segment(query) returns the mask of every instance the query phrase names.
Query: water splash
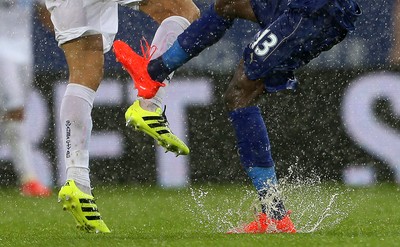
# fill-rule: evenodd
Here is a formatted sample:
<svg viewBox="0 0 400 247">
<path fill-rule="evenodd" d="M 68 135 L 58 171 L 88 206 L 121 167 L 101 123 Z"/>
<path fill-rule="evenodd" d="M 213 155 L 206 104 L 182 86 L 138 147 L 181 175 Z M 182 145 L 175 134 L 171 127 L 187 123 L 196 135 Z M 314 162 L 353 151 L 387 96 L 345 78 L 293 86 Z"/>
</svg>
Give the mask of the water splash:
<svg viewBox="0 0 400 247">
<path fill-rule="evenodd" d="M 352 209 L 356 206 L 349 195 L 354 190 L 337 184 L 322 182 L 320 176 L 314 171 L 309 172 L 310 176 L 299 175 L 304 173 L 297 168 L 296 165 L 289 167 L 289 175 L 279 180 L 280 192 L 285 202 L 286 207 L 292 211 L 291 217 L 295 224 L 298 232 L 307 233 L 314 232 L 319 230 L 331 228 L 339 224 L 343 219 L 347 218 Z M 260 202 L 254 190 L 250 189 L 234 187 L 229 187 L 228 189 L 236 188 L 236 191 L 227 194 L 237 194 L 234 196 L 221 198 L 221 193 L 213 193 L 213 187 L 205 188 L 190 188 L 191 196 L 193 201 L 188 210 L 193 213 L 202 225 L 208 229 L 219 232 L 225 232 L 244 223 L 252 221 L 256 212 L 260 210 Z M 297 175 L 294 171 L 298 171 Z M 237 196 L 240 192 L 240 197 Z"/>
<path fill-rule="evenodd" d="M 298 231 L 308 233 L 333 227 L 340 223 L 343 219 L 347 218 L 352 209 L 356 206 L 351 200 L 349 194 L 354 190 L 332 182 L 323 182 L 317 172 L 313 170 L 306 172 L 299 166 L 298 161 L 288 168 L 288 175 L 280 180 L 280 187 L 287 206 L 294 212 L 291 217 L 295 224 Z M 307 178 L 304 174 L 308 174 Z"/>
<path fill-rule="evenodd" d="M 208 191 L 202 188 L 192 188 L 191 186 L 190 191 L 194 204 L 188 204 L 188 210 L 195 215 L 198 220 L 198 222 L 206 228 L 218 232 L 224 232 L 237 226 L 239 217 L 243 221 L 244 213 L 247 217 L 249 212 L 248 208 L 249 202 L 254 201 L 254 191 L 246 190 L 239 192 L 243 195 L 241 198 L 235 197 L 230 198 L 228 197 L 221 198 L 221 194 L 217 193 L 218 195 L 212 193 L 213 189 L 210 187 L 207 188 Z M 218 200 L 218 203 L 213 203 L 214 200 Z"/>
</svg>

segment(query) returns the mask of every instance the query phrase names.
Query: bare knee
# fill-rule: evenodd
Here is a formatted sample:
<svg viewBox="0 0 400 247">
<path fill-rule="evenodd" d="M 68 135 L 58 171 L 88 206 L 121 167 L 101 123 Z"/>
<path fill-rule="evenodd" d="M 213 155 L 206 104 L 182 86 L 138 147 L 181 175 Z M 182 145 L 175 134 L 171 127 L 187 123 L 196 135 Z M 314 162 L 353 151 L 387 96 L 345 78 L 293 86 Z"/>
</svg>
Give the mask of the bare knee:
<svg viewBox="0 0 400 247">
<path fill-rule="evenodd" d="M 229 88 L 225 91 L 224 98 L 223 97 L 224 101 L 225 108 L 229 111 L 236 109 L 237 109 L 236 104 L 237 101 L 240 96 L 240 92 L 239 94 L 240 89 L 231 82 L 228 87 Z"/>
<path fill-rule="evenodd" d="M 96 91 L 103 77 L 104 64 L 103 45 L 102 39 L 101 35 L 92 35 L 86 36 L 73 40 L 62 45 L 62 48 L 64 51 L 68 66 L 69 70 L 69 81 L 73 83 L 77 83 L 83 85 L 92 89 Z"/>
<path fill-rule="evenodd" d="M 179 1 L 183 6 L 177 10 L 174 14 L 174 15 L 181 16 L 185 18 L 191 23 L 193 22 L 200 17 L 200 11 L 196 5 L 191 1 L 193 0 L 185 0 L 183 1 Z"/>
<path fill-rule="evenodd" d="M 22 107 L 17 109 L 8 111 L 4 114 L 3 119 L 3 120 L 8 121 L 22 121 L 24 118 L 24 107 L 23 109 Z"/>
<path fill-rule="evenodd" d="M 249 83 L 253 83 L 253 85 L 243 87 L 240 83 L 232 82 L 225 93 L 224 98 L 225 105 L 226 109 L 230 111 L 241 108 L 252 106 L 257 104 L 257 101 L 264 91 L 264 85 L 258 81 L 248 81 Z"/>
<path fill-rule="evenodd" d="M 140 10 L 147 14 L 160 24 L 163 20 L 171 16 L 180 16 L 186 18 L 189 22 L 193 22 L 195 20 L 200 17 L 200 11 L 196 5 L 194 4 L 192 0 L 172 0 L 168 1 L 162 0 L 147 0 L 144 4 L 140 6 Z"/>
<path fill-rule="evenodd" d="M 235 2 L 230 0 L 217 0 L 215 3 L 215 9 L 218 14 L 224 17 L 229 18 L 233 17 L 235 12 Z"/>
<path fill-rule="evenodd" d="M 230 0 L 217 0 L 215 4 L 215 9 L 217 13 L 225 18 L 230 19 L 240 18 L 254 21 L 256 20 L 255 16 L 251 7 L 250 0 L 238 0 L 234 1 Z"/>
<path fill-rule="evenodd" d="M 260 96 L 264 93 L 264 84 L 262 80 L 258 80 L 254 81 L 248 79 L 244 72 L 243 63 L 241 63 L 238 68 L 227 89 L 224 96 L 224 100 L 226 109 L 230 111 L 233 110 L 250 106 L 255 105 Z"/>
<path fill-rule="evenodd" d="M 224 95 L 224 98 L 225 108 L 230 111 L 233 110 L 245 107 L 243 103 L 245 98 L 247 98 L 246 95 L 248 94 L 245 87 L 244 88 L 242 84 L 234 78 L 233 78 L 228 87 Z"/>
</svg>

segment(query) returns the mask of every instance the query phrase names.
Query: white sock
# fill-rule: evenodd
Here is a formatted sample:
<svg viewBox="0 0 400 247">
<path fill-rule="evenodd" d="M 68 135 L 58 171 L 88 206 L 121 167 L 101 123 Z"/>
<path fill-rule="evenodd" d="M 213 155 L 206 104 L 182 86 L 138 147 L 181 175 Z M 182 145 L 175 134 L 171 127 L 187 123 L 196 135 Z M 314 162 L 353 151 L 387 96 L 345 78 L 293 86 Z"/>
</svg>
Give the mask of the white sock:
<svg viewBox="0 0 400 247">
<path fill-rule="evenodd" d="M 177 38 L 191 23 L 185 18 L 180 16 L 172 16 L 167 18 L 161 23 L 156 32 L 153 39 L 152 45 L 156 45 L 157 49 L 153 56 L 153 59 L 158 57 L 162 55 L 168 48 L 170 48 Z M 165 93 L 166 87 L 160 87 L 156 95 L 151 99 L 145 99 L 139 98 L 140 102 L 143 109 L 151 111 L 155 111 L 156 108 L 162 108 L 162 103 Z M 165 80 L 164 83 L 168 86 L 170 80 Z M 174 73 L 170 73 L 169 79 L 171 79 Z"/>
<path fill-rule="evenodd" d="M 73 179 L 82 191 L 89 194 L 91 189 L 89 174 L 89 143 L 91 135 L 92 125 L 91 111 L 93 107 L 93 103 L 95 96 L 95 91 L 87 87 L 77 84 L 69 83 L 62 101 L 60 112 L 65 159 L 67 179 Z"/>
<path fill-rule="evenodd" d="M 31 148 L 29 141 L 25 132 L 24 131 L 23 123 L 20 121 L 3 121 L 4 128 L 5 140 L 10 146 L 11 152 L 14 168 L 18 176 L 21 183 L 27 182 L 31 180 L 37 180 L 37 175 L 32 163 L 32 159 Z"/>
</svg>

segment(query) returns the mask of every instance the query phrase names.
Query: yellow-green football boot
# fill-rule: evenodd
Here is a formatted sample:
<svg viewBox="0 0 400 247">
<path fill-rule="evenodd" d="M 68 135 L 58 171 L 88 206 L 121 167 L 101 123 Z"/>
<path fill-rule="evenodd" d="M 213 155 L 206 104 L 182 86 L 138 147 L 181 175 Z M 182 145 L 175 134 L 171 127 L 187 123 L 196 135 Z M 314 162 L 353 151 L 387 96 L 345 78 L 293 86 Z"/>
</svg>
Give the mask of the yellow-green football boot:
<svg viewBox="0 0 400 247">
<path fill-rule="evenodd" d="M 143 132 L 149 135 L 155 139 L 158 143 L 168 151 L 173 152 L 177 155 L 187 155 L 190 151 L 186 144 L 173 134 L 168 125 L 167 119 L 165 115 L 165 108 L 163 112 L 159 107 L 155 112 L 149 111 L 144 110 L 140 105 L 139 100 L 136 100 L 128 109 L 125 114 L 126 123 L 134 128 Z"/>
<path fill-rule="evenodd" d="M 93 196 L 83 192 L 78 188 L 73 180 L 67 180 L 65 184 L 59 192 L 58 197 L 58 202 L 63 204 L 63 210 L 71 212 L 77 224 L 77 228 L 83 231 L 91 233 L 109 233 L 110 231 L 104 222 L 99 212 Z"/>
</svg>

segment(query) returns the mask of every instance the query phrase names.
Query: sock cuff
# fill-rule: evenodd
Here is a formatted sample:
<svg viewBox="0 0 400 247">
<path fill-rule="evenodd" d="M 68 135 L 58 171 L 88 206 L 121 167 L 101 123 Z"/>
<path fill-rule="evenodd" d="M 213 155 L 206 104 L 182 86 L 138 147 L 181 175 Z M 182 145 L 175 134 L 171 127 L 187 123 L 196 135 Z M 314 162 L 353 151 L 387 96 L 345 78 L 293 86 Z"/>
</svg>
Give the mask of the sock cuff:
<svg viewBox="0 0 400 247">
<path fill-rule="evenodd" d="M 234 121 L 237 119 L 247 115 L 254 114 L 260 114 L 261 112 L 259 107 L 255 106 L 251 106 L 249 107 L 242 108 L 236 109 L 234 110 L 229 112 L 229 119 L 230 121 Z"/>
<path fill-rule="evenodd" d="M 171 22 L 179 24 L 183 30 L 187 28 L 190 24 L 190 23 L 185 17 L 179 16 L 170 16 L 163 20 L 160 25 L 167 24 L 169 23 L 167 22 Z"/>
<path fill-rule="evenodd" d="M 160 65 L 160 69 L 164 64 L 166 67 L 166 72 L 163 74 L 169 74 L 170 72 L 175 70 L 175 68 L 179 68 L 181 66 L 190 59 L 190 55 L 180 46 L 179 42 L 175 41 L 168 51 L 161 56 L 162 60 L 159 61 Z"/>
<path fill-rule="evenodd" d="M 85 86 L 79 84 L 73 83 L 69 83 L 67 86 L 64 96 L 73 96 L 78 97 L 88 102 L 91 107 L 93 107 L 93 103 L 95 98 L 95 91 Z"/>
</svg>

